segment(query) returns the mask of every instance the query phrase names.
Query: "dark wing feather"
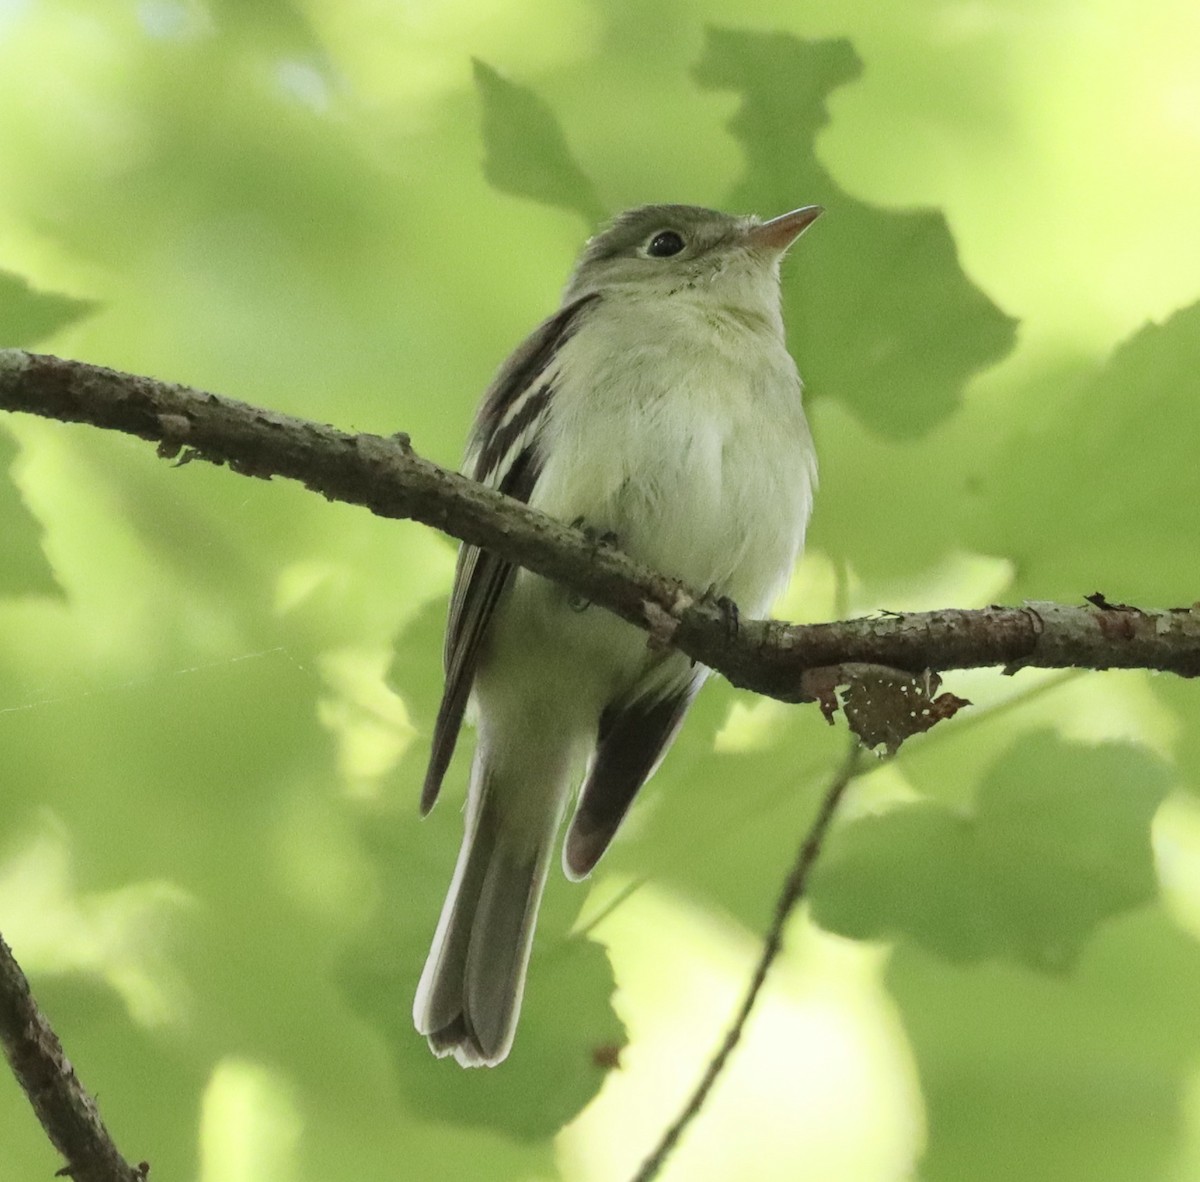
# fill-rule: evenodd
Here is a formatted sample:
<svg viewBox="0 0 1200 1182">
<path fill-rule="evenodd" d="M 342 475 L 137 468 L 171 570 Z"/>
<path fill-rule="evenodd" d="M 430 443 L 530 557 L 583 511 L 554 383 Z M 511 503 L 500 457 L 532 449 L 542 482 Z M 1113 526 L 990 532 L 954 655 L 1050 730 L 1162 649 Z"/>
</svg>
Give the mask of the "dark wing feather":
<svg viewBox="0 0 1200 1182">
<path fill-rule="evenodd" d="M 446 681 L 435 723 L 431 754 L 421 797 L 421 814 L 427 813 L 434 803 L 453 753 L 470 694 L 483 640 L 497 604 L 511 581 L 514 569 L 511 564 L 474 547 L 462 546 L 459 554 L 445 657 Z M 527 501 L 537 477 L 539 465 L 534 447 L 530 446 L 518 456 L 500 490 L 522 501 Z"/>
<path fill-rule="evenodd" d="M 596 753 L 567 836 L 564 854 L 565 869 L 572 878 L 586 877 L 607 848 L 642 784 L 649 778 L 675 736 L 705 674 L 700 671 L 683 684 L 673 688 L 660 698 L 613 702 L 601 714 Z"/>
<path fill-rule="evenodd" d="M 513 353 L 489 388 L 476 419 L 467 466 L 470 476 L 520 501 L 529 502 L 542 465 L 537 448 L 537 426 L 552 393 L 552 380 L 544 379 L 559 350 L 577 328 L 581 312 L 600 297 L 593 294 L 573 302 L 543 324 Z M 446 681 L 434 728 L 431 755 L 421 796 L 421 812 L 426 814 L 435 801 L 455 747 L 490 621 L 513 576 L 512 564 L 466 544 L 460 548 L 450 606 L 444 654 Z"/>
</svg>

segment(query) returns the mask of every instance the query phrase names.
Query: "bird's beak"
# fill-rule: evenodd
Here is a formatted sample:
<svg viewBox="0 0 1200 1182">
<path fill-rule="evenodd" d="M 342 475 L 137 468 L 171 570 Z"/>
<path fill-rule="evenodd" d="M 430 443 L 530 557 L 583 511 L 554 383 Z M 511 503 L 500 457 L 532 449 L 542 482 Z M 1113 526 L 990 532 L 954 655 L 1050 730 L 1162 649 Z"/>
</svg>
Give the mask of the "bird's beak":
<svg viewBox="0 0 1200 1182">
<path fill-rule="evenodd" d="M 804 230 L 825 211 L 821 205 L 810 205 L 795 210 L 750 228 L 746 233 L 747 240 L 754 247 L 781 253 L 785 251 Z"/>
</svg>

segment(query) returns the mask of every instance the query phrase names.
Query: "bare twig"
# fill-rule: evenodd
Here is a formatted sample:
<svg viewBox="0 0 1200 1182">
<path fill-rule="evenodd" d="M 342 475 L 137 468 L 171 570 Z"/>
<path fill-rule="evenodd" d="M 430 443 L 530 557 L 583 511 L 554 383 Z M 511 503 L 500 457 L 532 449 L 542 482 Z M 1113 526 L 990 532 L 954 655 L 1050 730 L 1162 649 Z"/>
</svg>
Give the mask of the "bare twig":
<svg viewBox="0 0 1200 1182">
<path fill-rule="evenodd" d="M 659 1173 L 689 1125 L 696 1119 L 741 1038 L 771 968 L 781 951 L 785 925 L 804 893 L 810 873 L 841 799 L 849 785 L 859 772 L 864 753 L 855 741 L 825 792 L 817 814 L 804 837 L 795 861 L 778 898 L 773 919 L 764 941 L 764 946 L 749 986 L 733 1022 L 694 1090 L 651 1154 L 645 1159 L 632 1182 L 651 1182 Z"/>
<path fill-rule="evenodd" d="M 181 386 L 19 350 L 0 350 L 0 408 L 113 429 L 158 442 L 161 455 L 223 463 L 243 475 L 291 477 L 329 498 L 365 506 L 380 516 L 415 519 L 499 554 L 553 580 L 658 636 L 669 633 L 671 644 L 743 688 L 791 702 L 806 698 L 800 675 L 809 670 L 856 664 L 890 667 L 915 673 L 997 665 L 1010 672 L 1022 667 L 1143 668 L 1200 676 L 1200 608 L 1143 610 L 1094 597 L 1086 607 L 1029 602 L 1021 606 L 914 613 L 807 626 L 743 619 L 734 632 L 719 604 L 637 564 L 614 547 L 596 547 L 582 533 L 413 454 L 406 437 L 353 434 Z"/>
<path fill-rule="evenodd" d="M 31 994 L 29 984 L 6 942 L 0 936 L 0 1038 L 6 1058 L 52 1143 L 68 1162 L 60 1173 L 79 1182 L 145 1182 L 149 1167 L 145 1162 L 132 1167 L 117 1150 L 100 1116 L 94 1099 L 82 1086 L 57 1037 Z"/>
</svg>

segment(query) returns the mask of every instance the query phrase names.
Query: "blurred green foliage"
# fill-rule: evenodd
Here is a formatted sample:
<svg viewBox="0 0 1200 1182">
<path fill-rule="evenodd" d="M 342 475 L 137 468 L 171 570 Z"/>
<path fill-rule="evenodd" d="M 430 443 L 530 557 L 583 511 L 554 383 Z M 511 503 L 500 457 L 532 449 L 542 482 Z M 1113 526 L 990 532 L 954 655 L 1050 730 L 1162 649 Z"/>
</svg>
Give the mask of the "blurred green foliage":
<svg viewBox="0 0 1200 1182">
<path fill-rule="evenodd" d="M 36 519 L 24 505 L 12 484 L 7 480 L 0 483 L 0 535 L 6 542 L 0 549 L 0 593 L 8 595 L 53 593 L 54 581 L 40 548 L 40 532 Z M 90 309 L 88 301 L 34 291 L 20 277 L 0 271 L 0 337 L 9 348 L 30 346 L 72 323 Z M 9 438 L 0 435 L 0 469 L 8 471 L 17 455 L 15 446 Z"/>
<path fill-rule="evenodd" d="M 809 549 L 782 612 L 809 619 L 874 609 L 973 605 L 1024 597 L 1186 604 L 1199 584 L 1198 509 L 1200 98 L 1194 71 L 1200 27 L 1185 0 L 1137 11 L 1114 0 L 929 0 L 888 8 L 855 0 L 809 12 L 771 0 L 743 5 L 530 0 L 414 6 L 311 0 L 32 0 L 0 10 L 0 340 L 166 377 L 354 429 L 409 432 L 422 453 L 455 464 L 479 390 L 522 334 L 553 308 L 580 241 L 604 214 L 641 201 L 688 201 L 769 215 L 815 200 L 829 209 L 784 268 L 789 335 L 806 381 L 824 477 Z M 440 681 L 440 633 L 454 547 L 434 533 L 197 464 L 174 471 L 138 442 L 11 415 L 0 434 L 0 924 L 123 1148 L 162 1176 L 225 1182 L 359 1178 L 610 1179 L 632 1171 L 718 1039 L 796 847 L 846 740 L 815 714 L 710 686 L 590 889 L 551 876 L 516 1051 L 499 1071 L 467 1073 L 431 1058 L 409 1026 L 410 1000 L 455 856 L 466 756 L 455 762 L 442 806 L 418 825 L 415 802 Z M 1200 1171 L 1200 1092 L 1191 1017 L 1200 1001 L 1200 754 L 1195 686 L 1149 675 L 979 672 L 949 678 L 976 705 L 856 783 L 756 1029 L 706 1115 L 666 1177 L 728 1178 L 722 1153 L 754 1161 L 755 1178 L 892 1179 L 1180 1179 Z M 49 1176 L 58 1164 L 13 1081 L 0 1078 L 1 1177 Z M 694 997 L 711 980 L 733 989 L 695 1021 Z"/>
<path fill-rule="evenodd" d="M 851 822 L 833 843 L 815 872 L 812 893 L 813 915 L 823 926 L 860 939 L 907 936 L 949 960 L 968 961 L 1003 955 L 1036 968 L 1064 969 L 1073 963 L 1099 923 L 1123 911 L 1151 902 L 1157 892 L 1148 827 L 1171 782 L 1157 759 L 1129 745 L 1069 745 L 1052 734 L 1024 735 L 980 780 L 974 812 L 965 815 L 928 800 Z"/>
</svg>

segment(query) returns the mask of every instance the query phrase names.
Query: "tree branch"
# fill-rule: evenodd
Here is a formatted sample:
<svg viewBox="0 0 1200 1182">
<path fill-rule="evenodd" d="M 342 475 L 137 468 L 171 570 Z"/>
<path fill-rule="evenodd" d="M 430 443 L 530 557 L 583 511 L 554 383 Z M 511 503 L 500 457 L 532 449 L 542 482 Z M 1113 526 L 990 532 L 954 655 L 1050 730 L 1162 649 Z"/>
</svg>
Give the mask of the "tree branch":
<svg viewBox="0 0 1200 1182">
<path fill-rule="evenodd" d="M 723 674 L 732 684 L 790 702 L 812 697 L 802 678 L 806 671 L 855 663 L 918 672 L 1001 665 L 1010 673 L 1022 667 L 1143 668 L 1200 676 L 1200 607 L 1153 610 L 1109 604 L 1100 597 L 1089 607 L 1036 602 L 970 611 L 953 609 L 803 626 L 771 621 L 743 621 L 733 630 L 721 605 L 544 515 L 415 455 L 406 437 L 354 434 L 182 386 L 20 350 L 0 350 L 0 408 L 121 431 L 158 442 L 161 456 L 225 464 L 242 475 L 292 478 L 331 499 L 365 506 L 381 517 L 414 519 L 503 556 L 565 586 Z"/>
<path fill-rule="evenodd" d="M 0 936 L 0 1038 L 7 1060 L 48 1136 L 69 1165 L 58 1173 L 72 1177 L 77 1182 L 145 1182 L 149 1167 L 145 1162 L 133 1167 L 120 1154 L 105 1127 L 93 1098 L 82 1086 L 57 1037 L 31 995 L 29 984 L 6 942 Z"/>
</svg>

